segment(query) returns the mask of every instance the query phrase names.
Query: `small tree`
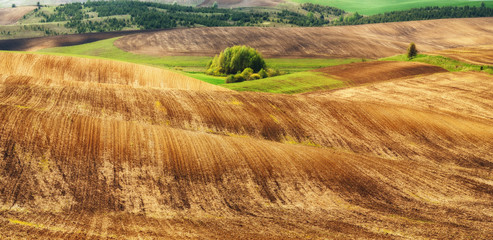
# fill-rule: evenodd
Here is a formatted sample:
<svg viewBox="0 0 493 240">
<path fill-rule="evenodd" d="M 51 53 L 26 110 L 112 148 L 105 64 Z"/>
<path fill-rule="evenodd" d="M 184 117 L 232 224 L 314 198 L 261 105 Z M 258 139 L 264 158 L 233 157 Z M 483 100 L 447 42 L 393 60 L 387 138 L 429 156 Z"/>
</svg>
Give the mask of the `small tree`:
<svg viewBox="0 0 493 240">
<path fill-rule="evenodd" d="M 217 9 L 218 8 L 218 4 L 216 0 L 212 5 L 212 8 Z"/>
<path fill-rule="evenodd" d="M 410 43 L 410 44 L 407 51 L 407 55 L 408 59 L 411 59 L 417 56 L 418 51 L 416 47 L 415 43 Z"/>
<path fill-rule="evenodd" d="M 15 8 L 17 6 L 14 4 L 12 4 L 12 8 Z"/>
</svg>

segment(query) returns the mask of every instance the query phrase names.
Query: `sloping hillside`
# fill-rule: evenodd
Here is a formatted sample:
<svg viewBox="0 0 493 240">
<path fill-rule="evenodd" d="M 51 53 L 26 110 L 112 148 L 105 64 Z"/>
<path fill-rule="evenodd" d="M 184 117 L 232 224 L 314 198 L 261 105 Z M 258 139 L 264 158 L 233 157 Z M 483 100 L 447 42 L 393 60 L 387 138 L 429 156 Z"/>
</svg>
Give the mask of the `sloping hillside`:
<svg viewBox="0 0 493 240">
<path fill-rule="evenodd" d="M 29 76 L 42 81 L 46 79 L 51 82 L 64 81 L 74 82 L 113 84 L 126 85 L 137 87 L 172 88 L 196 90 L 225 90 L 223 88 L 167 70 L 128 63 L 101 59 L 93 59 L 62 56 L 33 54 L 15 53 L 0 53 L 0 69 L 1 73 L 8 76 L 12 75 Z"/>
<path fill-rule="evenodd" d="M 493 120 L 489 118 L 487 104 L 493 99 L 491 76 L 473 73 L 441 73 L 398 81 L 398 86 L 415 85 L 426 97 L 413 97 L 403 90 L 388 94 L 383 87 L 367 87 L 368 94 L 350 98 L 352 89 L 302 96 L 279 95 L 260 93 L 240 93 L 187 83 L 188 79 L 173 75 L 176 81 L 158 80 L 152 68 L 112 63 L 104 60 L 25 54 L 1 53 L 12 61 L 0 61 L 0 221 L 0 237 L 22 238 L 34 236 L 42 238 L 182 238 L 288 239 L 332 237 L 342 239 L 353 238 L 445 238 L 452 235 L 459 238 L 490 239 L 492 235 L 493 203 L 491 171 L 493 167 Z M 456 99 L 462 110 L 455 113 L 448 112 L 446 97 Z M 415 99 L 416 105 L 392 99 Z M 427 108 L 420 104 L 429 101 L 437 108 Z M 467 113 L 474 110 L 480 114 L 471 116 Z M 100 69 L 108 73 L 97 75 Z"/>
<path fill-rule="evenodd" d="M 176 29 L 146 34 L 138 34 L 124 37 L 116 41 L 115 45 L 123 50 L 135 53 L 162 56 L 186 55 L 203 56 L 213 56 L 227 47 L 235 45 L 248 45 L 257 49 L 266 57 L 352 57 L 379 58 L 404 53 L 410 42 L 415 42 L 420 51 L 431 51 L 464 46 L 491 44 L 493 40 L 493 18 L 478 18 L 474 19 L 448 19 L 424 21 L 377 24 L 350 26 L 311 28 L 269 28 L 249 27 Z"/>
</svg>

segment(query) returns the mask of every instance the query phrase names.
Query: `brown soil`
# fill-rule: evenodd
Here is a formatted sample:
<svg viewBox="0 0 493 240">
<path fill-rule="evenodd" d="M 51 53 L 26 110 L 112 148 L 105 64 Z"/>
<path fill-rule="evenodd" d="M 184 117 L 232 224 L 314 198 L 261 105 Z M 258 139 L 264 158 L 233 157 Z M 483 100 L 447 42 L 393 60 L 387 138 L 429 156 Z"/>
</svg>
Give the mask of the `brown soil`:
<svg viewBox="0 0 493 240">
<path fill-rule="evenodd" d="M 2 59 L 9 58 L 15 61 L 0 61 L 0 236 L 8 238 L 114 238 L 289 239 L 312 238 L 359 239 L 390 238 L 461 238 L 492 239 L 493 185 L 491 175 L 493 168 L 493 122 L 490 108 L 493 97 L 491 76 L 478 73 L 441 73 L 363 87 L 362 96 L 350 89 L 316 95 L 296 96 L 226 91 L 197 91 L 192 88 L 166 88 L 148 84 L 130 84 L 125 80 L 97 80 L 86 75 L 69 75 L 79 67 L 92 72 L 129 76 L 129 66 L 108 69 L 101 61 L 90 67 L 73 59 L 44 56 L 30 62 L 23 57 L 2 54 Z M 62 74 L 37 74 L 42 64 L 49 69 L 63 60 L 72 62 L 59 69 L 73 68 Z M 384 84 L 397 84 L 396 91 L 389 93 Z M 457 102 L 452 106 L 460 111 L 451 111 L 450 98 Z M 24 64 L 25 72 L 15 71 Z"/>
<path fill-rule="evenodd" d="M 26 14 L 34 10 L 37 7 L 31 6 L 22 6 L 24 7 L 8 8 L 0 8 L 0 25 L 10 25 L 14 24 Z"/>
<path fill-rule="evenodd" d="M 0 54 L 0 59 L 1 73 L 5 76 L 27 76 L 44 81 L 43 84 L 55 84 L 61 82 L 67 82 L 71 83 L 70 85 L 83 83 L 83 85 L 94 83 L 109 85 L 113 84 L 136 87 L 167 88 L 171 88 L 193 90 L 205 90 L 228 91 L 229 90 L 168 70 L 123 62 L 98 59 L 92 59 L 72 57 L 35 54 L 13 53 L 4 52 Z"/>
<path fill-rule="evenodd" d="M 46 48 L 69 46 L 83 44 L 111 38 L 123 36 L 138 33 L 151 32 L 156 30 L 146 30 L 138 31 L 130 31 L 114 32 L 98 33 L 78 34 L 44 37 L 32 38 L 16 39 L 0 40 L 0 50 L 17 51 L 35 51 Z"/>
<path fill-rule="evenodd" d="M 493 40 L 493 18 L 477 18 L 475 19 L 449 19 L 409 22 L 362 25 L 356 26 L 328 27 L 301 28 L 297 27 L 291 28 L 232 27 L 179 29 L 153 33 L 130 35 L 116 41 L 115 45 L 124 50 L 135 53 L 161 56 L 170 55 L 188 55 L 211 56 L 217 54 L 225 48 L 235 45 L 248 45 L 258 49 L 265 57 L 330 57 L 334 58 L 353 57 L 376 58 L 405 53 L 410 42 L 415 42 L 420 51 L 434 51 L 443 49 L 485 44 L 490 44 Z"/>
<path fill-rule="evenodd" d="M 377 61 L 372 62 L 366 62 L 356 63 L 334 66 L 313 70 L 316 72 L 321 72 L 333 78 L 345 81 L 352 85 L 360 84 L 364 84 L 400 78 L 410 77 L 418 75 L 424 75 L 442 72 L 448 72 L 445 69 L 435 66 L 422 63 L 410 62 Z"/>
<path fill-rule="evenodd" d="M 478 65 L 486 65 L 493 66 L 493 45 L 481 45 L 483 46 L 478 46 L 459 48 L 449 49 L 438 51 L 432 52 L 431 54 L 439 55 L 465 62 Z"/>
</svg>

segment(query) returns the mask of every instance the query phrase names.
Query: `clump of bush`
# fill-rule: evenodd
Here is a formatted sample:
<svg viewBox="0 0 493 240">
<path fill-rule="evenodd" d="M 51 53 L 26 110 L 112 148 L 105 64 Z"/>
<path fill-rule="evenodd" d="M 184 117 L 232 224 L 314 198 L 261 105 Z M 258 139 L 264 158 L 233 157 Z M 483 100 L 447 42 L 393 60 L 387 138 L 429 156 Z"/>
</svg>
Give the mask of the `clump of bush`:
<svg viewBox="0 0 493 240">
<path fill-rule="evenodd" d="M 230 48 L 227 48 L 222 52 L 214 57 L 208 64 L 207 67 L 206 74 L 218 76 L 227 76 L 226 83 L 233 83 L 259 79 L 281 75 L 279 70 L 267 68 L 266 64 L 260 53 L 253 48 L 245 46 L 234 46 Z"/>
<path fill-rule="evenodd" d="M 266 64 L 263 58 L 259 52 L 253 48 L 245 46 L 232 46 L 234 47 L 227 48 L 222 52 L 214 57 L 208 64 L 206 73 L 212 75 L 224 75 L 235 74 L 243 71 L 247 68 L 251 68 L 255 72 L 257 72 L 264 68 L 266 68 Z"/>
<path fill-rule="evenodd" d="M 233 83 L 260 79 L 270 77 L 281 75 L 281 73 L 279 70 L 269 69 L 267 71 L 263 69 L 261 69 L 258 73 L 254 73 L 253 69 L 249 68 L 247 68 L 242 71 L 235 74 L 228 75 L 226 79 L 226 83 Z"/>
</svg>

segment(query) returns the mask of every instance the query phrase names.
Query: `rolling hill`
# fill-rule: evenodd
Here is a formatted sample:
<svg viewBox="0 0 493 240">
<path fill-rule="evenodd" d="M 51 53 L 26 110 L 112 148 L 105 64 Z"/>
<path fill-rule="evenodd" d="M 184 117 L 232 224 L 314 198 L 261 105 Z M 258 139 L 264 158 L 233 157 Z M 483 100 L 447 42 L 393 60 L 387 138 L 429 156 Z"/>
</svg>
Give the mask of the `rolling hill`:
<svg viewBox="0 0 493 240">
<path fill-rule="evenodd" d="M 107 60 L 17 53 L 0 53 L 0 189 L 0 236 L 15 238 L 34 236 L 53 239 L 80 238 L 182 238 L 286 239 L 315 238 L 443 238 L 453 236 L 459 238 L 491 239 L 493 215 L 493 186 L 491 172 L 493 168 L 493 121 L 491 117 L 492 83 L 490 75 L 479 73 L 438 73 L 376 83 L 368 86 L 299 95 L 236 92 L 210 85 L 164 70 Z"/>
<path fill-rule="evenodd" d="M 331 58 L 359 57 L 364 58 L 378 58 L 404 53 L 410 42 L 415 42 L 421 52 L 441 50 L 451 48 L 490 44 L 493 39 L 493 18 L 476 18 L 474 19 L 449 19 L 408 22 L 362 25 L 354 26 L 311 28 L 267 28 L 253 27 L 176 29 L 144 34 L 138 34 L 127 36 L 115 41 L 115 46 L 132 53 L 159 56 L 191 55 L 196 56 L 213 56 L 227 47 L 246 44 L 257 49 L 266 57 Z"/>
</svg>

